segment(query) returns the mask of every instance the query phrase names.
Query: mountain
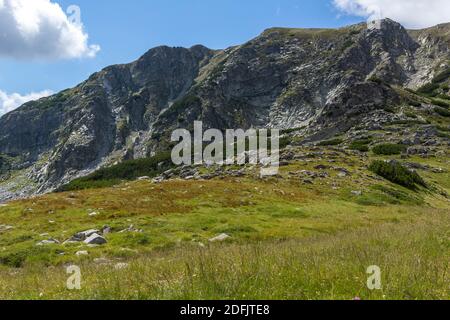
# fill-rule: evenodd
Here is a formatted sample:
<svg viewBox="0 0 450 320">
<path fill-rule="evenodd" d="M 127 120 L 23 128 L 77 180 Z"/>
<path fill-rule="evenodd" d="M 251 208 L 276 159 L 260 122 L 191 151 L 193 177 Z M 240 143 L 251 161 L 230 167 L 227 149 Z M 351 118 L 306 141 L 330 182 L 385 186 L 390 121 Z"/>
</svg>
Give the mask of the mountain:
<svg viewBox="0 0 450 320">
<path fill-rule="evenodd" d="M 425 95 L 416 95 L 415 91 L 431 86 L 434 96 L 448 94 L 448 71 L 450 67 L 450 23 L 422 30 L 407 30 L 393 20 L 382 20 L 380 29 L 369 29 L 365 23 L 337 29 L 298 29 L 276 28 L 266 30 L 258 37 L 242 45 L 222 50 L 212 50 L 202 46 L 187 48 L 158 47 L 150 50 L 135 62 L 107 67 L 74 88 L 66 90 L 50 97 L 30 102 L 0 118 L 0 201 L 50 191 L 78 177 L 86 175 L 99 168 L 130 159 L 146 157 L 168 148 L 170 134 L 174 128 L 192 128 L 194 120 L 203 120 L 205 127 L 224 129 L 229 128 L 270 128 L 289 129 L 301 138 L 301 143 L 310 143 L 362 129 L 372 130 L 392 120 L 404 121 L 406 116 L 401 111 L 392 113 L 393 107 L 411 104 L 424 110 L 441 100 Z"/>
</svg>

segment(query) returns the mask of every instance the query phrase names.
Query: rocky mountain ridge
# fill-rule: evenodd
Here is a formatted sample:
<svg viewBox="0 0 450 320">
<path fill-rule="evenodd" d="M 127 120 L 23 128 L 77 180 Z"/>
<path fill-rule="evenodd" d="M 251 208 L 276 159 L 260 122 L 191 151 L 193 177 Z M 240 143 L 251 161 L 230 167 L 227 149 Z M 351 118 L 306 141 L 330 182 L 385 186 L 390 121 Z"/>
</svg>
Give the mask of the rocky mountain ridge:
<svg viewBox="0 0 450 320">
<path fill-rule="evenodd" d="M 369 29 L 365 23 L 338 29 L 295 29 L 275 28 L 264 31 L 260 36 L 242 45 L 222 50 L 212 50 L 202 46 L 195 46 L 189 49 L 163 47 L 153 48 L 135 62 L 107 67 L 76 87 L 37 101 L 31 102 L 0 118 L 0 201 L 53 190 L 62 184 L 102 167 L 128 159 L 146 157 L 168 148 L 168 139 L 172 130 L 182 127 L 190 129 L 195 120 L 202 120 L 205 127 L 224 129 L 231 128 L 276 128 L 294 131 L 299 143 L 310 143 L 343 134 L 356 135 L 356 129 L 375 130 L 392 120 L 403 121 L 409 119 L 401 109 L 412 104 L 419 110 L 432 110 L 433 102 L 426 98 L 412 97 L 411 91 L 422 87 L 450 68 L 450 23 L 427 29 L 408 31 L 394 21 L 387 19 L 382 21 L 380 29 Z M 448 94 L 448 87 L 442 86 L 443 94 Z M 399 112 L 392 112 L 392 107 L 401 107 Z"/>
</svg>

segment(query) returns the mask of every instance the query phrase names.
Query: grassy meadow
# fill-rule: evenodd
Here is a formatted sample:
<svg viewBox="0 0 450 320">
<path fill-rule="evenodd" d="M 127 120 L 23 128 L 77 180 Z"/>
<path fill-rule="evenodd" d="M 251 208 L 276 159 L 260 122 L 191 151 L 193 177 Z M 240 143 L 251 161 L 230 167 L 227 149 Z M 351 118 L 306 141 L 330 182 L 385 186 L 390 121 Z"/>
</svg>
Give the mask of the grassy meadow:
<svg viewBox="0 0 450 320">
<path fill-rule="evenodd" d="M 0 225 L 13 227 L 0 232 L 0 298 L 5 299 L 347 299 L 450 299 L 450 202 L 447 194 L 450 190 L 449 162 L 446 157 L 425 159 L 417 157 L 407 160 L 443 170 L 417 170 L 430 187 L 413 190 L 394 184 L 372 173 L 368 168 L 370 161 L 400 157 L 368 156 L 356 153 L 344 157 L 333 151 L 328 151 L 319 159 L 294 161 L 282 167 L 278 177 L 259 179 L 259 170 L 250 168 L 244 177 L 225 176 L 211 180 L 174 180 L 157 183 L 149 181 L 128 181 L 112 187 L 50 194 L 25 200 L 11 202 L 0 207 Z M 90 229 L 102 229 L 105 225 L 111 228 L 105 245 L 92 247 L 84 244 L 61 244 L 75 233 Z M 66 289 L 66 266 L 79 265 L 82 273 L 82 290 Z M 378 265 L 382 272 L 382 290 L 367 289 L 367 267 Z M 310 183 L 301 176 L 301 170 L 323 172 L 321 176 Z M 211 243 L 209 239 L 223 233 L 231 236 L 227 241 Z M 55 238 L 60 244 L 37 246 L 38 241 Z M 343 176 L 342 168 L 349 172 Z"/>
</svg>

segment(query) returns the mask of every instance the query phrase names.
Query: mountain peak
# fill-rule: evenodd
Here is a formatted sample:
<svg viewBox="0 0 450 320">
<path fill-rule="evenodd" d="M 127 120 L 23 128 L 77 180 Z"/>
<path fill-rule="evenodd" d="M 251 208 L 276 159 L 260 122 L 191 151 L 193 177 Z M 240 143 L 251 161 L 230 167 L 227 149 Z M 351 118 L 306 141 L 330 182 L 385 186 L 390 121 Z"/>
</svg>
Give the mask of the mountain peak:
<svg viewBox="0 0 450 320">
<path fill-rule="evenodd" d="M 303 128 L 305 141 L 312 141 L 337 134 L 343 134 L 360 123 L 372 123 L 374 117 L 380 121 L 392 119 L 392 115 L 383 113 L 386 106 L 396 106 L 401 99 L 391 84 L 400 87 L 418 87 L 430 82 L 450 56 L 448 48 L 442 41 L 435 41 L 434 35 L 446 34 L 445 26 L 427 30 L 425 35 L 414 36 L 392 19 L 382 19 L 379 29 L 371 30 L 363 23 L 337 29 L 321 28 L 298 29 L 294 28 L 273 28 L 265 30 L 260 36 L 242 45 L 223 50 L 212 50 L 198 44 L 189 48 L 161 46 L 151 49 L 135 62 L 106 68 L 78 86 L 54 96 L 30 103 L 0 118 L 0 155 L 5 154 L 11 162 L 9 166 L 36 188 L 26 193 L 47 191 L 104 166 L 127 159 L 140 158 L 164 151 L 170 143 L 170 132 L 178 128 L 188 128 L 194 121 L 201 120 L 206 127 L 220 129 L 239 128 L 278 128 L 282 129 Z M 12 182 L 8 187 L 12 194 L 18 190 Z"/>
</svg>

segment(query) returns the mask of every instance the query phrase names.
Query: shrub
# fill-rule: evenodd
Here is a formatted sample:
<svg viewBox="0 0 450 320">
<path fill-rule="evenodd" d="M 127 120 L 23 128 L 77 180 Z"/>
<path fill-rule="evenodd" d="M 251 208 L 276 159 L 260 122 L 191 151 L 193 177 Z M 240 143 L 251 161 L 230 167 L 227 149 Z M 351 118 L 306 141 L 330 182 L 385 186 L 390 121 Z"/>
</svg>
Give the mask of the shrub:
<svg viewBox="0 0 450 320">
<path fill-rule="evenodd" d="M 396 155 L 401 154 L 401 153 L 406 151 L 407 147 L 405 145 L 395 144 L 382 144 L 375 146 L 372 150 L 375 154 L 380 155 Z"/>
<path fill-rule="evenodd" d="M 433 80 L 433 83 L 439 83 L 444 81 L 450 78 L 450 68 L 447 68 L 447 69 L 435 76 Z"/>
<path fill-rule="evenodd" d="M 171 156 L 170 152 L 165 152 L 150 158 L 125 161 L 117 165 L 111 167 L 103 168 L 85 177 L 74 180 L 68 184 L 61 187 L 58 191 L 63 192 L 68 191 L 88 189 L 109 187 L 117 184 L 124 180 L 133 180 L 139 177 L 144 176 L 154 177 L 172 167 Z M 163 166 L 159 166 L 162 162 Z"/>
<path fill-rule="evenodd" d="M 408 112 L 405 112 L 405 115 L 409 118 L 417 119 L 417 115 L 414 113 L 410 111 L 406 111 Z"/>
<path fill-rule="evenodd" d="M 279 141 L 279 148 L 282 149 L 286 148 L 286 147 L 292 143 L 292 139 L 290 137 L 286 136 L 285 137 L 281 137 Z"/>
<path fill-rule="evenodd" d="M 349 48 L 353 46 L 355 42 L 353 40 L 350 39 L 346 40 L 343 44 L 343 51 L 344 51 Z"/>
<path fill-rule="evenodd" d="M 371 83 L 372 82 L 376 83 L 380 85 L 384 84 L 383 80 L 375 76 L 373 76 L 368 79 Z"/>
<path fill-rule="evenodd" d="M 366 145 L 356 144 L 353 143 L 350 147 L 351 150 L 356 150 L 362 152 L 367 152 L 371 149 L 368 148 L 370 147 Z"/>
<path fill-rule="evenodd" d="M 198 106 L 202 104 L 202 102 L 200 98 L 194 95 L 188 95 L 177 101 L 163 113 L 167 116 L 177 114 L 182 112 L 189 108 L 194 106 Z"/>
<path fill-rule="evenodd" d="M 318 145 L 319 146 L 334 146 L 339 145 L 343 143 L 343 140 L 339 138 L 335 138 L 337 139 L 328 140 L 319 142 Z"/>
<path fill-rule="evenodd" d="M 0 173 L 1 173 L 10 169 L 10 161 L 8 157 L 4 155 L 0 154 Z"/>
<path fill-rule="evenodd" d="M 442 87 L 440 86 L 442 85 L 439 84 L 446 80 L 450 77 L 450 68 L 447 68 L 447 69 L 435 76 L 431 83 L 427 84 L 423 86 L 417 90 L 417 93 L 423 95 L 435 97 L 438 93 L 435 91 Z M 445 89 L 445 84 L 443 86 Z"/>
<path fill-rule="evenodd" d="M 396 112 L 395 108 L 391 106 L 385 106 L 384 105 L 383 110 L 388 113 L 395 114 Z"/>
<path fill-rule="evenodd" d="M 438 131 L 437 136 L 443 138 L 450 139 L 450 134 L 446 132 L 440 131 Z"/>
<path fill-rule="evenodd" d="M 447 108 L 450 106 L 450 102 L 438 99 L 432 99 L 432 103 L 435 105 L 442 107 Z"/>
<path fill-rule="evenodd" d="M 444 108 L 440 107 L 436 107 L 434 110 L 435 112 L 441 116 L 446 117 L 450 117 L 450 111 Z"/>
<path fill-rule="evenodd" d="M 367 145 L 371 143 L 371 139 L 360 139 L 362 140 L 357 140 L 352 142 L 350 146 L 351 151 L 352 150 L 356 150 L 362 152 L 368 152 L 369 150 L 369 146 Z"/>
<path fill-rule="evenodd" d="M 437 98 L 445 100 L 450 100 L 450 96 L 446 94 L 439 94 L 438 96 L 437 94 Z"/>
<path fill-rule="evenodd" d="M 429 124 L 427 120 L 423 121 L 418 119 L 408 119 L 406 120 L 398 120 L 390 122 L 389 125 L 420 125 Z"/>
<path fill-rule="evenodd" d="M 448 132 L 450 131 L 450 126 L 436 126 L 437 129 L 441 131 Z"/>
<path fill-rule="evenodd" d="M 375 161 L 370 165 L 369 170 L 393 183 L 400 185 L 413 190 L 416 190 L 418 186 L 427 187 L 426 182 L 420 177 L 418 173 L 410 170 L 406 168 L 399 163 L 395 161 L 386 162 L 384 161 Z"/>
<path fill-rule="evenodd" d="M 299 128 L 295 128 L 285 129 L 280 131 L 280 134 L 284 135 L 285 134 L 289 134 L 300 131 L 306 127 L 297 127 Z"/>
<path fill-rule="evenodd" d="M 430 83 L 423 86 L 417 90 L 417 93 L 425 95 L 432 95 L 434 91 L 438 89 L 440 87 L 438 84 L 434 83 Z"/>
<path fill-rule="evenodd" d="M 74 180 L 68 184 L 65 185 L 59 188 L 58 192 L 74 191 L 90 189 L 98 189 L 111 187 L 120 184 L 123 180 L 119 179 L 99 180 L 91 180 L 87 177 L 85 178 L 81 178 Z"/>
<path fill-rule="evenodd" d="M 421 107 L 422 105 L 423 104 L 419 101 L 412 99 L 408 99 L 408 102 L 411 106 L 416 107 Z"/>
</svg>

